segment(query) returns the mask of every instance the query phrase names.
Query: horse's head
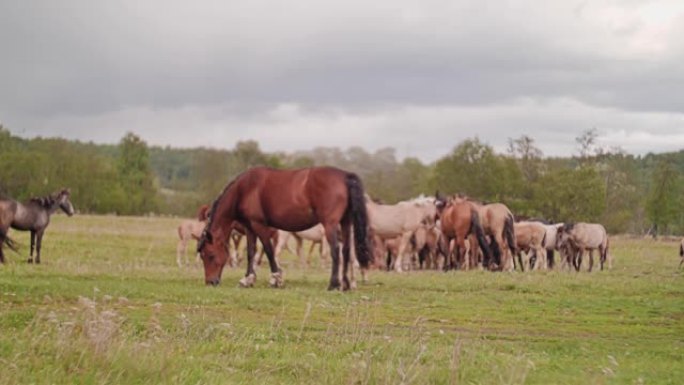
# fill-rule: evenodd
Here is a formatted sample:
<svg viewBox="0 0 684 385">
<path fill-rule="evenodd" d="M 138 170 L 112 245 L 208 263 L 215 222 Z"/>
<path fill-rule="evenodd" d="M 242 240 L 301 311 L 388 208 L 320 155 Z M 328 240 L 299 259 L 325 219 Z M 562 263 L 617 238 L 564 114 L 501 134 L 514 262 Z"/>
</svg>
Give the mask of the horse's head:
<svg viewBox="0 0 684 385">
<path fill-rule="evenodd" d="M 557 231 L 556 240 L 556 248 L 561 249 L 565 245 L 566 245 L 571 241 L 570 234 L 574 226 L 574 225 L 570 223 L 568 224 L 556 224 Z"/>
<path fill-rule="evenodd" d="M 63 212 L 65 212 L 68 216 L 72 216 L 74 213 L 74 208 L 70 200 L 70 189 L 63 189 L 57 194 L 56 201 Z"/>
<path fill-rule="evenodd" d="M 215 241 L 214 237 L 207 227 L 205 228 L 198 243 L 197 252 L 199 253 L 203 263 L 205 274 L 205 284 L 214 286 L 218 285 L 220 282 L 223 269 L 229 258 L 229 253 L 222 238 Z"/>
</svg>

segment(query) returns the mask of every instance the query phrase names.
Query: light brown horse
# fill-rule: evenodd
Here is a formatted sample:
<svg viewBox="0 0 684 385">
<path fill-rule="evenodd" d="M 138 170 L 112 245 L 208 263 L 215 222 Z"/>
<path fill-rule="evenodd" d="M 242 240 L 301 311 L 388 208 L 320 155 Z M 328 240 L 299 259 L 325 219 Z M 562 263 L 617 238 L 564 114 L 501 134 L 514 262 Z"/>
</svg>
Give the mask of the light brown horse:
<svg viewBox="0 0 684 385">
<path fill-rule="evenodd" d="M 449 248 L 444 264 L 444 270 L 455 269 L 467 270 L 477 267 L 478 261 L 473 257 L 477 255 L 471 247 L 468 260 L 466 260 L 466 242 L 471 234 L 475 235 L 479 245 L 487 256 L 490 252 L 487 244 L 477 208 L 470 202 L 465 200 L 452 198 L 447 200 L 439 199 L 437 205 L 440 214 L 441 228 Z"/>
<path fill-rule="evenodd" d="M 33 255 L 35 247 L 36 253 L 35 264 L 41 264 L 41 258 L 42 239 L 45 231 L 50 222 L 50 217 L 56 210 L 60 209 L 69 216 L 74 215 L 74 208 L 70 200 L 70 189 L 63 189 L 59 191 L 44 197 L 35 197 L 24 203 L 21 203 L 9 198 L 0 198 L 0 263 L 4 263 L 4 255 L 1 247 L 6 244 L 11 250 L 17 251 L 16 245 L 8 236 L 9 228 L 21 231 L 30 231 L 30 255 L 27 263 L 34 263 Z"/>
<path fill-rule="evenodd" d="M 268 258 L 271 271 L 270 286 L 279 287 L 283 284 L 282 273 L 276 261 L 270 235 L 273 228 L 293 232 L 302 231 L 321 223 L 325 229 L 327 240 L 331 247 L 332 267 L 329 289 L 351 289 L 351 283 L 348 278 L 352 229 L 352 223 L 357 258 L 362 267 L 367 267 L 369 262 L 368 237 L 368 221 L 362 182 L 357 175 L 332 167 L 315 167 L 293 170 L 279 170 L 263 167 L 255 167 L 244 172 L 229 183 L 212 205 L 209 221 L 203 233 L 198 248 L 205 268 L 205 284 L 219 285 L 223 268 L 228 258 L 228 254 L 223 246 L 235 223 L 243 225 L 246 231 L 248 256 L 247 271 L 240 283 L 243 287 L 251 287 L 257 279 L 253 263 L 257 237 L 261 241 Z M 338 231 L 341 231 L 343 262 L 342 281 L 339 276 L 340 265 L 338 243 Z"/>
<path fill-rule="evenodd" d="M 584 252 L 588 250 L 590 259 L 588 270 L 590 272 L 593 268 L 593 251 L 598 249 L 600 256 L 600 267 L 602 271 L 606 262 L 610 268 L 610 261 L 608 258 L 609 240 L 605 229 L 601 224 L 587 223 L 580 222 L 576 224 L 571 223 L 565 224 L 559 229 L 557 243 L 561 249 L 571 253 L 565 255 L 573 264 L 576 270 L 580 270 Z"/>
<path fill-rule="evenodd" d="M 366 197 L 366 205 L 369 219 L 370 227 L 373 233 L 383 239 L 388 239 L 400 237 L 400 243 L 398 253 L 393 264 L 395 272 L 403 272 L 403 259 L 410 245 L 410 239 L 417 229 L 423 226 L 432 226 L 435 221 L 437 213 L 436 207 L 433 199 L 429 198 L 419 198 L 415 200 L 405 201 L 392 205 L 379 204 Z"/>
<path fill-rule="evenodd" d="M 538 222 L 521 221 L 514 224 L 517 254 L 520 266 L 522 271 L 529 269 L 547 269 L 547 261 L 545 253 L 546 235 L 546 229 L 544 225 Z M 530 266 L 531 258 L 529 254 L 531 251 L 535 257 L 534 266 Z M 525 258 L 521 257 L 524 252 Z"/>
<path fill-rule="evenodd" d="M 185 220 L 178 226 L 177 231 L 179 239 L 177 246 L 177 250 L 176 261 L 179 268 L 183 267 L 182 259 L 185 259 L 185 264 L 188 265 L 187 252 L 187 245 L 192 239 L 199 240 L 206 224 L 207 214 L 209 207 L 208 205 L 202 205 L 198 210 L 197 219 L 193 219 Z"/>
</svg>

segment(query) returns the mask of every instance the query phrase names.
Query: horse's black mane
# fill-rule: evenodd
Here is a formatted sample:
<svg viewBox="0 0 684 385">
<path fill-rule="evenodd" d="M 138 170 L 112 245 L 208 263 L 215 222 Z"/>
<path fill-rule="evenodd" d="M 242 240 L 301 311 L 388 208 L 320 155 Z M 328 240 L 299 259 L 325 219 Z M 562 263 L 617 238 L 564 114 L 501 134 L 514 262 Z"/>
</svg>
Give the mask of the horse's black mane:
<svg viewBox="0 0 684 385">
<path fill-rule="evenodd" d="M 213 223 L 214 218 L 214 214 L 220 201 L 226 193 L 227 191 L 235 182 L 238 179 L 239 175 L 235 178 L 225 186 L 223 190 L 215 200 L 214 200 L 210 209 L 207 213 L 207 224 L 205 227 L 198 245 L 199 246 L 203 245 L 206 239 L 208 231 L 211 227 Z"/>
<path fill-rule="evenodd" d="M 42 197 L 33 197 L 29 199 L 30 202 L 35 203 L 44 208 L 49 208 L 54 205 L 57 199 L 54 194 L 50 194 L 50 195 Z"/>
</svg>

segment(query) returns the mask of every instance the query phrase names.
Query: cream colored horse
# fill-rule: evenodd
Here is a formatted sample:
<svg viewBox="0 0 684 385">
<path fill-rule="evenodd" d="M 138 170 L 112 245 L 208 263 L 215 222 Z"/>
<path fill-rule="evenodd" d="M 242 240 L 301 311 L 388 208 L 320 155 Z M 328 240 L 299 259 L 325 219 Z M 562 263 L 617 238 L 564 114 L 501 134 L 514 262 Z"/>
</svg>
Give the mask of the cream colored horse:
<svg viewBox="0 0 684 385">
<path fill-rule="evenodd" d="M 193 239 L 199 240 L 206 225 L 206 221 L 201 221 L 194 219 L 196 220 L 185 220 L 179 225 L 177 230 L 179 238 L 177 246 L 177 252 L 176 261 L 179 268 L 183 267 L 182 259 L 185 259 L 185 264 L 188 265 L 187 250 L 188 243 Z M 197 257 L 196 262 L 200 261 L 197 253 Z"/>
<path fill-rule="evenodd" d="M 605 262 L 609 263 L 607 268 L 611 268 L 611 262 L 608 256 L 609 241 L 606 230 L 601 224 L 585 223 L 580 222 L 576 224 L 566 224 L 559 229 L 557 244 L 560 248 L 567 250 L 572 250 L 572 254 L 567 256 L 578 272 L 581 265 L 584 252 L 588 251 L 590 256 L 588 271 L 592 271 L 593 267 L 593 251 L 598 249 L 599 253 L 601 270 L 603 270 Z"/>
<path fill-rule="evenodd" d="M 545 226 L 540 223 L 523 221 L 523 222 L 514 223 L 517 253 L 519 258 L 524 253 L 525 258 L 520 260 L 522 271 L 533 269 L 535 270 L 547 268 L 547 261 L 545 253 L 546 231 Z M 536 257 L 534 266 L 530 266 L 530 252 L 534 253 Z"/>
<path fill-rule="evenodd" d="M 283 250 L 286 249 L 298 257 L 301 267 L 309 266 L 312 252 L 315 246 L 318 245 L 320 254 L 321 262 L 327 261 L 330 256 L 330 250 L 326 238 L 324 227 L 320 224 L 302 231 L 293 233 L 281 230 L 279 230 L 278 239 L 275 249 L 276 259 L 280 255 Z M 311 241 L 311 246 L 305 260 L 302 251 L 303 241 L 306 240 Z M 293 252 L 289 247 L 289 239 L 294 238 L 296 245 L 296 250 Z"/>
<path fill-rule="evenodd" d="M 411 236 L 422 226 L 433 226 L 437 212 L 434 199 L 422 197 L 409 201 L 405 201 L 392 205 L 378 204 L 374 202 L 366 195 L 366 204 L 369 220 L 370 227 L 373 233 L 380 238 L 385 239 L 400 237 L 400 245 L 393 265 L 396 272 L 403 272 L 403 263 L 404 257 L 410 242 Z"/>
<path fill-rule="evenodd" d="M 514 217 L 508 207 L 501 203 L 483 204 L 470 200 L 466 197 L 457 197 L 453 201 L 456 203 L 464 200 L 472 204 L 478 212 L 481 225 L 485 234 L 490 237 L 500 250 L 501 257 L 500 266 L 495 266 L 491 260 L 486 268 L 496 268 L 504 270 L 514 270 L 513 254 L 515 247 L 515 242 Z"/>
</svg>

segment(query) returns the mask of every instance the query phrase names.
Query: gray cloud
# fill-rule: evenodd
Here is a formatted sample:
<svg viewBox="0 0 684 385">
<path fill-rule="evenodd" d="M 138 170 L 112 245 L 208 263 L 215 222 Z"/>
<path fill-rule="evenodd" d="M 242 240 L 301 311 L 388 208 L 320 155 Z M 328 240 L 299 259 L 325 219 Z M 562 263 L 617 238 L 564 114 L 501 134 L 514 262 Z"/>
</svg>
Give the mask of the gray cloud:
<svg viewBox="0 0 684 385">
<path fill-rule="evenodd" d="M 568 154 L 579 131 L 598 126 L 604 140 L 636 152 L 669 150 L 684 130 L 681 91 L 684 78 L 684 5 L 675 1 L 530 2 L 444 1 L 341 2 L 331 4 L 315 1 L 277 3 L 262 1 L 147 2 L 27 1 L 0 5 L 0 45 L 3 49 L 0 77 L 0 105 L 0 119 L 11 128 L 26 135 L 54 135 L 114 142 L 127 130 L 139 131 L 149 142 L 177 145 L 232 145 L 239 138 L 257 138 L 270 150 L 290 150 L 322 145 L 360 145 L 369 149 L 393 145 L 401 152 L 432 159 L 449 150 L 458 140 L 476 135 L 498 147 L 505 146 L 505 138 L 526 132 L 539 140 L 547 154 Z"/>
</svg>

